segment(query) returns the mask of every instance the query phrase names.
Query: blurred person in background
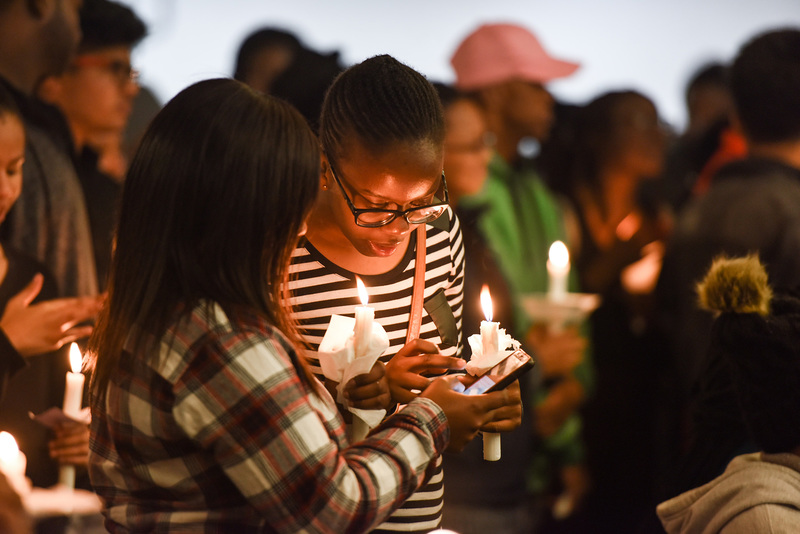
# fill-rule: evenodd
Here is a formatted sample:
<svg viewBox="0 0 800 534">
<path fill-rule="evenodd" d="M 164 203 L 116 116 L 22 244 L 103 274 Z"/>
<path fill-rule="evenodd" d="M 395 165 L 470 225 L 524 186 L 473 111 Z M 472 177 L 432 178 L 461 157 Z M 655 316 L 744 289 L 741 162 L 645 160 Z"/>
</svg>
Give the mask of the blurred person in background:
<svg viewBox="0 0 800 534">
<path fill-rule="evenodd" d="M 662 247 L 670 226 L 670 211 L 662 206 L 645 204 L 640 196 L 641 185 L 660 175 L 664 165 L 667 137 L 654 104 L 648 97 L 634 90 L 611 92 L 598 96 L 585 106 L 578 108 L 560 129 L 558 138 L 551 141 L 559 147 L 549 155 L 544 171 L 550 176 L 553 189 L 568 199 L 578 219 L 580 231 L 580 246 L 574 249 L 574 263 L 578 268 L 582 290 L 605 295 L 614 287 L 624 285 L 623 270 L 643 258 L 647 252 L 645 248 L 661 242 Z M 637 281 L 639 285 L 623 287 L 631 294 L 642 294 L 651 292 L 659 275 L 657 270 L 647 272 L 648 277 Z"/>
<path fill-rule="evenodd" d="M 685 97 L 688 124 L 680 135 L 672 138 L 662 178 L 653 184 L 653 194 L 666 199 L 675 210 L 680 210 L 691 197 L 704 193 L 708 188 L 712 177 L 723 164 L 746 155 L 746 144 L 740 133 L 732 126 L 733 102 L 728 79 L 728 66 L 717 61 L 702 66 L 693 73 L 686 86 Z"/>
<path fill-rule="evenodd" d="M 530 534 L 535 524 L 535 510 L 531 507 L 530 494 L 527 486 L 528 468 L 532 463 L 535 448 L 534 427 L 534 394 L 540 379 L 539 370 L 568 373 L 581 361 L 581 350 L 559 353 L 556 361 L 546 362 L 541 359 L 548 354 L 533 353 L 537 366 L 534 371 L 519 378 L 524 416 L 522 426 L 502 436 L 502 454 L 499 462 L 484 461 L 482 439 L 474 440 L 459 454 L 444 454 L 444 468 L 448 475 L 444 499 L 443 526 L 461 534 L 492 532 L 498 534 Z M 463 197 L 479 193 L 488 177 L 488 166 L 493 154 L 493 135 L 489 133 L 481 106 L 474 97 L 460 92 L 451 86 L 434 83 L 445 111 L 444 171 L 448 179 L 449 201 L 461 223 L 465 262 L 463 324 L 476 325 L 485 319 L 479 296 L 484 285 L 489 289 L 492 298 L 493 320 L 499 322 L 514 339 L 525 340 L 525 335 L 515 331 L 514 307 L 509 286 L 477 224 L 484 207 L 463 207 L 460 202 Z M 470 359 L 469 345 L 464 345 L 464 359 Z"/>
<path fill-rule="evenodd" d="M 266 27 L 255 31 L 246 37 L 238 50 L 234 74 L 234 78 L 251 86 L 255 90 L 281 98 L 292 104 L 306 119 L 315 132 L 319 126 L 319 117 L 325 93 L 333 80 L 344 68 L 340 61 L 338 52 L 321 53 L 307 47 L 292 33 L 278 28 Z"/>
<path fill-rule="evenodd" d="M 690 192 L 693 196 L 702 195 L 709 189 L 711 180 L 718 170 L 727 163 L 747 156 L 747 146 L 745 138 L 734 124 L 734 105 L 729 82 L 728 67 L 720 64 L 711 64 L 697 73 L 692 79 L 687 89 L 687 106 L 689 113 L 689 125 L 683 136 L 696 150 L 693 171 L 697 174 Z"/>
<path fill-rule="evenodd" d="M 756 452 L 736 455 L 726 466 L 724 472 L 704 485 L 691 489 L 658 505 L 657 512 L 664 529 L 671 534 L 698 532 L 708 533 L 795 532 L 800 521 L 800 349 L 800 300 L 796 289 L 772 292 L 766 271 L 756 255 L 716 259 L 698 287 L 699 300 L 703 308 L 715 315 L 710 335 L 710 352 L 726 364 L 731 379 L 731 393 L 737 402 L 735 416 L 739 417 Z"/>
<path fill-rule="evenodd" d="M 68 127 L 58 111 L 34 98 L 35 88 L 44 77 L 65 72 L 72 61 L 81 37 L 79 17 L 80 0 L 53 0 L 45 2 L 30 2 L 23 0 L 8 0 L 0 3 L 0 81 L 12 94 L 24 120 L 27 138 L 25 164 L 25 187 L 3 227 L 3 235 L 8 243 L 41 261 L 54 276 L 59 296 L 84 296 L 97 294 L 97 279 L 90 228 L 83 193 L 72 159 L 73 150 Z"/>
<path fill-rule="evenodd" d="M 735 107 L 734 123 L 744 136 L 748 149 L 747 157 L 727 164 L 715 174 L 706 193 L 690 201 L 677 219 L 665 256 L 657 290 L 658 304 L 671 364 L 677 373 L 669 401 L 684 404 L 686 433 L 681 457 L 675 465 L 666 498 L 704 484 L 720 474 L 734 455 L 755 451 L 739 415 L 728 366 L 717 354 L 709 351 L 712 316 L 697 307 L 696 285 L 717 255 L 740 256 L 757 253 L 767 272 L 771 285 L 776 288 L 800 287 L 800 28 L 786 28 L 767 31 L 754 37 L 741 47 L 730 68 L 730 85 Z"/>
<path fill-rule="evenodd" d="M 272 27 L 264 27 L 252 32 L 243 40 L 238 49 L 234 69 L 233 78 L 245 83 L 257 91 L 268 95 L 275 80 L 291 63 L 295 55 L 302 47 L 300 41 L 293 33 L 283 29 Z"/>
<path fill-rule="evenodd" d="M 578 352 L 580 361 L 568 372 L 556 372 L 536 390 L 536 429 L 540 440 L 530 483 L 539 494 L 563 493 L 561 515 L 569 515 L 585 493 L 588 482 L 583 465 L 583 450 L 579 409 L 592 386 L 592 373 L 586 333 L 572 327 L 557 332 L 544 324 L 533 324 L 522 307 L 522 296 L 535 292 L 546 293 L 548 284 L 547 261 L 549 248 L 557 239 L 572 247 L 576 235 L 564 206 L 543 181 L 524 149 L 532 141 L 540 143 L 548 138 L 554 119 L 554 100 L 545 87 L 546 82 L 571 75 L 579 66 L 575 63 L 552 57 L 529 30 L 514 24 L 487 24 L 479 27 L 463 40 L 451 57 L 458 89 L 473 94 L 485 111 L 487 126 L 495 140 L 495 150 L 489 165 L 489 176 L 481 191 L 460 200 L 460 207 L 481 207 L 477 223 L 509 285 L 514 311 L 515 329 L 539 358 L 542 376 L 548 376 L 547 362 L 557 362 L 561 353 L 565 362 L 572 362 L 574 353 Z M 570 292 L 579 289 L 574 269 L 569 284 Z"/>
<path fill-rule="evenodd" d="M 121 182 L 118 176 L 112 176 L 100 169 L 99 160 L 102 154 L 121 154 L 121 139 L 132 109 L 132 103 L 139 90 L 136 78 L 138 73 L 131 66 L 131 51 L 146 34 L 146 27 L 140 18 L 127 6 L 110 0 L 84 0 L 80 12 L 82 37 L 77 54 L 65 72 L 45 78 L 38 86 L 37 93 L 41 99 L 58 107 L 65 114 L 72 136 L 75 160 L 89 215 L 98 279 L 101 289 L 106 285 L 111 257 L 112 241 L 117 213 L 117 205 L 121 191 Z"/>
<path fill-rule="evenodd" d="M 43 425 L 32 420 L 29 414 L 38 414 L 54 406 L 59 406 L 64 398 L 64 378 L 68 368 L 67 347 L 59 351 L 63 345 L 89 335 L 93 327 L 82 323 L 96 314 L 102 302 L 95 297 L 67 298 L 54 299 L 56 293 L 53 278 L 40 262 L 3 241 L 0 247 L 0 347 L 0 428 L 11 433 L 27 456 L 26 475 L 35 486 L 48 487 L 55 484 L 60 464 L 85 465 L 88 441 L 88 427 L 79 423 L 58 425 L 55 429 L 55 436 Z M 0 86 L 0 223 L 4 222 L 23 188 L 26 139 L 22 117 L 9 92 Z M 36 524 L 44 532 L 57 531 L 64 525 L 58 520 Z"/>
<path fill-rule="evenodd" d="M 630 90 L 605 93 L 575 111 L 560 126 L 550 145 L 543 169 L 552 179 L 553 187 L 571 202 L 581 230 L 580 247 L 574 247 L 573 264 L 579 274 L 582 290 L 601 295 L 601 305 L 591 316 L 593 359 L 596 372 L 596 390 L 585 406 L 585 435 L 593 486 L 581 518 L 581 527 L 575 526 L 571 532 L 632 532 L 649 510 L 654 482 L 656 391 L 660 372 L 658 353 L 659 339 L 651 325 L 652 298 L 671 221 L 670 209 L 644 203 L 640 195 L 642 184 L 660 175 L 664 163 L 667 138 L 654 103 L 643 94 Z"/>
</svg>

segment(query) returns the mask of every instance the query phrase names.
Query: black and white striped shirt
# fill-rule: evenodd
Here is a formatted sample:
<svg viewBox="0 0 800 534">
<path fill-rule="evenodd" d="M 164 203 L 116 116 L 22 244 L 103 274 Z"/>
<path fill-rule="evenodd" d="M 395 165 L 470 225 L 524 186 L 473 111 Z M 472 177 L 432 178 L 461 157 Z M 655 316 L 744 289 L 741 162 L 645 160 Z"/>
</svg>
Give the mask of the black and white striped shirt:
<svg viewBox="0 0 800 534">
<path fill-rule="evenodd" d="M 440 346 L 442 354 L 455 357 L 461 353 L 461 320 L 463 305 L 464 252 L 459 223 L 449 207 L 443 216 L 427 225 L 426 252 L 425 301 L 419 337 Z M 305 241 L 294 251 L 291 264 L 290 304 L 303 336 L 312 349 L 307 352 L 312 371 L 321 378 L 322 374 L 316 351 L 321 342 L 333 314 L 353 316 L 355 307 L 360 304 L 354 273 L 333 264 L 311 245 Z M 358 275 L 367 286 L 370 306 L 375 308 L 375 320 L 383 326 L 389 336 L 390 346 L 380 359 L 386 362 L 404 346 L 409 321 L 416 260 L 416 232 L 412 232 L 410 244 L 402 261 L 392 271 L 377 275 Z M 436 474 L 384 523 L 373 533 L 406 532 L 427 533 L 440 524 L 443 493 L 441 459 Z"/>
</svg>

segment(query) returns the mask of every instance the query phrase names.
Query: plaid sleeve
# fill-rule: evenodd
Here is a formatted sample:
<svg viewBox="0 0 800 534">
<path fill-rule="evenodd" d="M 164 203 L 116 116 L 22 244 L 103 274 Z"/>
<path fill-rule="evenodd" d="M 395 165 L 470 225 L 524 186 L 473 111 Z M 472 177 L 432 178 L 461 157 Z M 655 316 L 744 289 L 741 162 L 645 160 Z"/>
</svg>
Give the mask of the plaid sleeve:
<svg viewBox="0 0 800 534">
<path fill-rule="evenodd" d="M 260 511 L 275 532 L 312 532 L 329 533 L 362 532 L 378 524 L 414 492 L 422 481 L 430 460 L 441 452 L 449 439 L 445 416 L 434 403 L 421 398 L 390 420 L 357 447 L 341 449 L 336 434 L 342 423 L 331 401 L 309 391 L 292 366 L 292 356 L 277 338 L 254 334 L 238 333 L 209 342 L 200 350 L 175 387 L 176 401 L 172 414 L 185 433 L 212 454 L 227 476 L 254 508 Z"/>
</svg>

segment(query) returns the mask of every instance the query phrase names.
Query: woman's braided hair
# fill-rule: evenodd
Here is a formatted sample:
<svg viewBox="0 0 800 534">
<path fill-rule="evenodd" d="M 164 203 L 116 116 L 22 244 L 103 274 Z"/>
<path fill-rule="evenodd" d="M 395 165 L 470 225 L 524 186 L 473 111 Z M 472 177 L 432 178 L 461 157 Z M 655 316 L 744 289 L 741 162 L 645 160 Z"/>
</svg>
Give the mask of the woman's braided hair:
<svg viewBox="0 0 800 534">
<path fill-rule="evenodd" d="M 334 160 L 341 156 L 348 142 L 354 138 L 370 151 L 379 154 L 402 143 L 430 142 L 440 146 L 443 142 L 445 130 L 443 109 L 436 91 L 424 76 L 388 55 L 378 55 L 349 68 L 339 75 L 328 90 L 323 106 L 320 121 L 320 139 L 324 152 Z"/>
</svg>

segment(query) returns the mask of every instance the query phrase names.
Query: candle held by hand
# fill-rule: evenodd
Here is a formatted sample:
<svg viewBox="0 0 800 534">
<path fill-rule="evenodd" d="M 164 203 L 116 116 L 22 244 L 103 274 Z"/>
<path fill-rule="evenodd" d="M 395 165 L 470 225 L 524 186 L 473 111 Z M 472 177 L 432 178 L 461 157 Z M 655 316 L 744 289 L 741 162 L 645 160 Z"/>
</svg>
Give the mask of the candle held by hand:
<svg viewBox="0 0 800 534">
<path fill-rule="evenodd" d="M 548 292 L 548 298 L 553 301 L 560 301 L 564 300 L 567 294 L 567 283 L 570 270 L 570 265 L 569 252 L 565 244 L 560 241 L 556 241 L 551 246 L 549 250 L 549 257 L 547 263 L 547 269 L 549 277 Z"/>
<path fill-rule="evenodd" d="M 483 285 L 480 296 L 481 304 L 486 320 L 481 322 L 480 328 L 481 340 L 484 358 L 494 357 L 500 351 L 499 342 L 499 322 L 492 322 L 493 316 L 493 305 L 489 289 L 487 285 Z M 501 456 L 501 446 L 500 435 L 495 433 L 483 432 L 484 454 L 484 459 L 488 461 L 498 461 Z"/>
<path fill-rule="evenodd" d="M 365 286 L 359 277 L 356 277 L 359 295 L 362 305 L 355 308 L 354 345 L 355 358 L 357 358 L 367 353 L 370 344 L 372 333 L 372 327 L 374 320 L 374 308 L 367 305 L 368 303 L 368 294 Z"/>
<path fill-rule="evenodd" d="M 368 295 L 366 287 L 360 278 L 356 276 L 358 291 L 362 305 L 355 308 L 354 343 L 354 357 L 358 358 L 367 354 L 371 342 L 374 318 L 374 308 L 368 305 Z M 369 430 L 369 426 L 357 416 L 354 416 L 353 425 L 351 432 L 351 437 L 353 442 L 359 441 L 365 437 Z"/>
<path fill-rule="evenodd" d="M 482 309 L 486 320 L 481 322 L 480 331 L 483 353 L 483 358 L 489 358 L 494 356 L 499 350 L 499 323 L 492 321 L 493 317 L 493 305 L 489 289 L 487 285 L 483 285 L 480 296 Z"/>
<path fill-rule="evenodd" d="M 70 347 L 70 360 L 71 372 L 67 372 L 66 379 L 66 385 L 64 397 L 63 410 L 66 415 L 73 418 L 79 418 L 82 406 L 83 398 L 83 391 L 85 380 L 85 376 L 81 373 L 83 357 L 76 343 L 72 343 Z"/>
<path fill-rule="evenodd" d="M 80 414 L 83 400 L 83 392 L 85 377 L 81 372 L 83 357 L 76 343 L 72 343 L 70 347 L 70 360 L 71 372 L 67 372 L 66 379 L 66 384 L 63 407 L 63 411 L 67 416 L 75 419 L 80 418 Z M 64 464 L 59 468 L 59 485 L 63 486 L 69 489 L 73 489 L 75 484 L 75 466 Z"/>
</svg>

